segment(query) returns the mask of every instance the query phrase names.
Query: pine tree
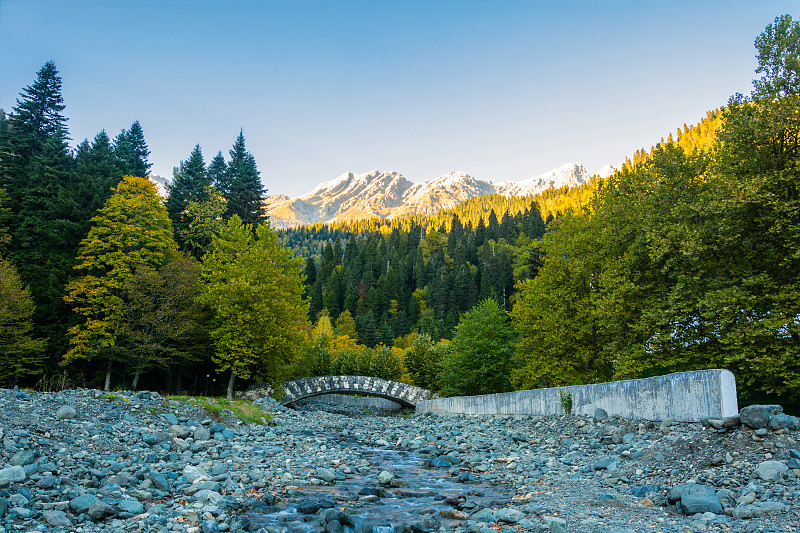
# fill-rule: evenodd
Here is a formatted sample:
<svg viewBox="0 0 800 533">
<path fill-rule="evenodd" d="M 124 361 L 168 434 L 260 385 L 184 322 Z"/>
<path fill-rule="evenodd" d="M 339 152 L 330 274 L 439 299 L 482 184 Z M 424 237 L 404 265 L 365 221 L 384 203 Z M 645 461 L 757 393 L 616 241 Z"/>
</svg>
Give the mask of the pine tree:
<svg viewBox="0 0 800 533">
<path fill-rule="evenodd" d="M 120 161 L 123 174 L 140 177 L 146 177 L 152 165 L 148 161 L 150 152 L 145 141 L 143 130 L 138 120 L 135 120 L 129 130 L 123 129 L 114 140 L 114 153 Z"/>
<path fill-rule="evenodd" d="M 255 159 L 251 153 L 246 150 L 243 131 L 241 131 L 229 153 L 230 159 L 227 168 L 227 180 L 228 190 L 227 195 L 229 216 L 238 215 L 244 224 L 251 225 L 256 225 L 266 220 L 263 204 L 265 190 L 260 180 Z"/>
<path fill-rule="evenodd" d="M 40 70 L 34 83 L 23 90 L 9 119 L 8 132 L 4 135 L 2 161 L 0 165 L 0 188 L 6 189 L 8 196 L 8 207 L 13 215 L 9 222 L 8 234 L 11 239 L 8 249 L 9 259 L 18 266 L 20 276 L 31 292 L 36 306 L 34 317 L 36 335 L 49 339 L 49 351 L 57 351 L 62 346 L 66 311 L 62 301 L 63 289 L 69 271 L 73 263 L 75 251 L 85 228 L 86 211 L 82 210 L 79 198 L 85 183 L 83 177 L 75 174 L 75 163 L 69 150 L 63 99 L 61 95 L 61 79 L 54 64 L 48 61 Z"/>
<path fill-rule="evenodd" d="M 206 170 L 200 145 L 197 144 L 186 161 L 181 161 L 178 167 L 173 170 L 173 180 L 167 187 L 168 196 L 166 204 L 167 210 L 172 221 L 178 244 L 185 249 L 186 245 L 181 236 L 187 231 L 191 222 L 187 210 L 189 202 L 202 202 L 208 200 L 208 190 L 211 185 L 211 181 Z"/>
</svg>

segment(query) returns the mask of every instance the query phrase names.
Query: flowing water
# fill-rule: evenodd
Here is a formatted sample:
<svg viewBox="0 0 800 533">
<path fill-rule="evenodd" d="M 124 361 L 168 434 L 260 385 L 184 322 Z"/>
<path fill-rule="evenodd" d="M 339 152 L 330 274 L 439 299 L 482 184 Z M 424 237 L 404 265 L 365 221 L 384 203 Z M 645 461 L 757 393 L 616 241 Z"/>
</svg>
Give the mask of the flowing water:
<svg viewBox="0 0 800 533">
<path fill-rule="evenodd" d="M 342 526 L 341 533 L 399 533 L 402 529 L 417 531 L 434 529 L 437 520 L 441 523 L 455 523 L 454 519 L 441 516 L 440 511 L 454 511 L 458 508 L 469 515 L 486 507 L 498 507 L 510 500 L 502 487 L 484 483 L 463 468 L 454 477 L 448 468 L 428 468 L 423 465 L 428 458 L 413 452 L 389 449 L 363 447 L 363 458 L 370 461 L 372 473 L 348 475 L 345 481 L 337 481 L 332 485 L 320 485 L 302 486 L 295 494 L 289 493 L 289 501 L 285 506 L 270 509 L 269 513 L 252 513 L 248 517 L 251 523 L 251 530 L 263 533 L 302 533 L 325 530 L 324 510 L 314 514 L 298 513 L 298 504 L 310 500 L 345 514 L 337 520 Z M 394 473 L 402 483 L 403 487 L 378 486 L 375 473 L 383 470 Z M 465 482 L 455 481 L 464 477 L 471 477 Z"/>
</svg>

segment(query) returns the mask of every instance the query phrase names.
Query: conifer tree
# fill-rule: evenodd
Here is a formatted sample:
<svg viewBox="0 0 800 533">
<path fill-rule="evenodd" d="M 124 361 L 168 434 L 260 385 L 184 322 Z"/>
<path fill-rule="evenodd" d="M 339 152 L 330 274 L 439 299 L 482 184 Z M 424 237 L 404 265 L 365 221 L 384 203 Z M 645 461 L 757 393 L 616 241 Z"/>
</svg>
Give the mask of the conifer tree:
<svg viewBox="0 0 800 533">
<path fill-rule="evenodd" d="M 150 152 L 147 146 L 142 128 L 138 120 L 134 121 L 129 130 L 123 129 L 114 140 L 114 150 L 115 154 L 120 161 L 123 174 L 146 178 L 152 165 L 148 161 Z"/>
<path fill-rule="evenodd" d="M 238 215 L 244 224 L 251 225 L 256 225 L 266 220 L 263 204 L 265 190 L 261 183 L 255 159 L 251 153 L 246 150 L 243 131 L 241 131 L 229 153 L 230 160 L 227 166 L 227 174 L 226 179 L 228 188 L 226 197 L 228 201 L 228 216 Z"/>
<path fill-rule="evenodd" d="M 181 161 L 178 167 L 174 168 L 172 181 L 167 187 L 168 196 L 166 204 L 168 212 L 174 228 L 178 245 L 185 249 L 187 244 L 182 237 L 188 230 L 191 222 L 187 209 L 190 202 L 203 202 L 209 199 L 208 194 L 211 181 L 206 170 L 200 145 L 197 144 L 186 161 Z"/>
</svg>

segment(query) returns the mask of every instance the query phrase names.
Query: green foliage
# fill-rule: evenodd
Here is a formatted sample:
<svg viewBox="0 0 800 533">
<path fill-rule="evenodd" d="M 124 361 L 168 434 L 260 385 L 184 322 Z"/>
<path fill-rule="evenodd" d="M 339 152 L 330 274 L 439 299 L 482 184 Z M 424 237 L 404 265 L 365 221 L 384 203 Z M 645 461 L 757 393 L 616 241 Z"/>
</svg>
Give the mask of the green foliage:
<svg viewBox="0 0 800 533">
<path fill-rule="evenodd" d="M 0 379 L 12 378 L 15 383 L 18 377 L 23 375 L 40 373 L 43 356 L 44 343 L 42 339 L 32 338 L 33 328 L 32 318 L 34 310 L 34 305 L 29 291 L 22 283 L 20 278 L 12 264 L 4 259 L 0 258 L 0 360 L 2 364 L 0 368 Z"/>
<path fill-rule="evenodd" d="M 207 355 L 204 348 L 206 337 L 203 327 L 204 312 L 195 300 L 198 293 L 200 264 L 190 257 L 177 255 L 158 270 L 148 267 L 139 267 L 125 289 L 125 300 L 118 344 L 127 355 L 135 370 L 137 379 L 142 372 L 155 367 L 162 369 L 195 363 Z M 138 385 L 135 378 L 133 389 Z"/>
<path fill-rule="evenodd" d="M 437 345 L 433 342 L 430 336 L 424 334 L 418 336 L 404 354 L 404 362 L 408 373 L 411 378 L 414 385 L 430 390 L 436 389 L 438 385 L 437 381 L 440 370 L 443 350 L 437 349 Z"/>
<path fill-rule="evenodd" d="M 762 77 L 754 82 L 754 97 L 770 99 L 791 96 L 796 96 L 800 94 L 800 41 L 800 23 L 793 20 L 789 13 L 775 18 L 774 24 L 768 25 L 755 41 L 757 53 L 758 66 L 755 73 L 761 73 Z"/>
<path fill-rule="evenodd" d="M 219 371 L 231 370 L 228 397 L 232 396 L 233 376 L 267 378 L 279 381 L 287 375 L 304 335 L 301 327 L 305 323 L 308 310 L 307 303 L 302 300 L 301 270 L 303 264 L 278 243 L 276 233 L 266 225 L 257 226 L 255 234 L 235 214 L 221 229 L 203 263 L 200 301 L 211 308 L 214 314 L 210 333 L 215 349 L 213 359 Z"/>
<path fill-rule="evenodd" d="M 181 162 L 173 171 L 173 179 L 167 188 L 168 192 L 166 206 L 174 228 L 177 242 L 183 248 L 194 252 L 195 248 L 189 246 L 197 244 L 190 241 L 193 218 L 188 211 L 191 203 L 200 204 L 210 199 L 210 188 L 212 184 L 205 167 L 201 149 L 198 143 L 195 147 L 187 160 Z M 200 258 L 199 254 L 194 256 Z"/>
<path fill-rule="evenodd" d="M 573 397 L 571 391 L 559 391 L 559 395 L 560 405 L 565 414 L 572 414 L 573 404 Z"/>
<path fill-rule="evenodd" d="M 800 328 L 800 216 L 798 152 L 800 133 L 800 99 L 794 82 L 800 58 L 800 31 L 790 17 L 780 17 L 758 39 L 760 79 L 751 98 L 735 96 L 721 112 L 709 114 L 698 127 L 681 131 L 677 142 L 662 143 L 647 153 L 641 151 L 598 191 L 584 217 L 567 217 L 540 244 L 545 253 L 537 278 L 523 283 L 513 313 L 515 325 L 522 335 L 519 350 L 525 365 L 515 373 L 515 384 L 526 387 L 591 382 L 615 377 L 623 378 L 714 367 L 731 368 L 744 388 L 796 397 L 800 388 Z"/>
<path fill-rule="evenodd" d="M 177 231 L 183 247 L 197 259 L 202 259 L 209 248 L 214 237 L 218 235 L 223 225 L 223 216 L 227 208 L 227 202 L 215 187 L 207 187 L 203 193 L 204 200 L 189 200 L 186 205 L 186 210 L 184 219 L 185 225 Z"/>
<path fill-rule="evenodd" d="M 244 224 L 255 225 L 266 220 L 263 206 L 264 194 L 264 189 L 261 183 L 255 159 L 251 153 L 246 150 L 243 132 L 241 131 L 229 153 L 230 159 L 227 165 L 225 180 L 222 184 L 218 185 L 228 202 L 228 216 L 238 215 Z"/>
<path fill-rule="evenodd" d="M 80 358 L 90 359 L 103 358 L 107 360 L 110 368 L 111 361 L 123 358 L 118 346 L 118 337 L 124 322 L 127 290 L 141 269 L 159 269 L 176 249 L 169 219 L 154 184 L 143 178 L 126 176 L 96 216 L 88 236 L 81 244 L 75 269 L 80 276 L 69 283 L 65 301 L 71 304 L 80 321 L 69 330 L 71 348 L 63 357 L 65 364 Z"/>
<path fill-rule="evenodd" d="M 455 334 L 451 346 L 451 351 L 442 363 L 442 372 L 439 379 L 442 393 L 449 396 L 456 395 L 473 395 L 511 391 L 510 375 L 513 361 L 515 333 L 507 321 L 506 314 L 495 300 L 488 298 L 463 315 L 455 330 Z"/>
</svg>

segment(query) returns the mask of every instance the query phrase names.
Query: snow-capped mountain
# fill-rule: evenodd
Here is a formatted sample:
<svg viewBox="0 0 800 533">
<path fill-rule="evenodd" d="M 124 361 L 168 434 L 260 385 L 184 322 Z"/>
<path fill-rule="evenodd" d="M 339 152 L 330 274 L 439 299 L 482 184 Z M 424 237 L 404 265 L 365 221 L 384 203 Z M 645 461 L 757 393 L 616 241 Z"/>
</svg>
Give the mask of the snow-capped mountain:
<svg viewBox="0 0 800 533">
<path fill-rule="evenodd" d="M 547 173 L 518 182 L 506 181 L 496 185 L 489 181 L 480 180 L 462 172 L 451 172 L 437 178 L 414 184 L 396 172 L 382 172 L 375 170 L 362 174 L 346 173 L 331 181 L 322 183 L 309 193 L 293 199 L 283 195 L 268 196 L 265 205 L 273 227 L 286 227 L 307 224 L 353 220 L 374 217 L 392 218 L 412 214 L 432 215 L 442 209 L 448 209 L 467 199 L 493 193 L 508 196 L 534 195 L 551 187 L 574 186 L 587 182 L 595 175 L 606 177 L 615 171 L 613 166 L 608 166 L 595 173 L 589 173 L 581 163 L 569 163 Z"/>
</svg>

